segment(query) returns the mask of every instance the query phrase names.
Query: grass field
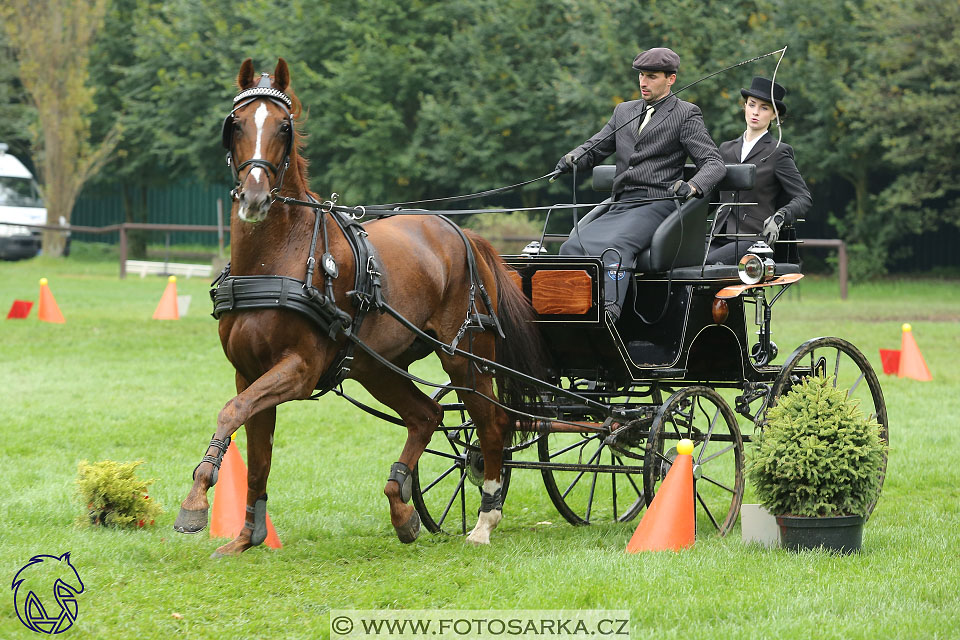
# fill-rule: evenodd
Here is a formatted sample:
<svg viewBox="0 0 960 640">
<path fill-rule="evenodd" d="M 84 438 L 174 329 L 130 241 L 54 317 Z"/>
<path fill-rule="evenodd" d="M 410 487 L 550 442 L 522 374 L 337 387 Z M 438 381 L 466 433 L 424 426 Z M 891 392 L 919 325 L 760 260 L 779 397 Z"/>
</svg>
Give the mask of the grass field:
<svg viewBox="0 0 960 640">
<path fill-rule="evenodd" d="M 176 534 L 171 526 L 222 406 L 233 394 L 233 372 L 222 353 L 209 310 L 206 279 L 179 280 L 179 293 L 193 295 L 189 316 L 173 323 L 150 320 L 166 282 L 159 277 L 118 280 L 116 263 L 77 259 L 39 260 L 0 264 L 0 306 L 5 313 L 14 298 L 37 300 L 38 278 L 46 276 L 68 323 L 61 325 L 5 319 L 0 330 L 0 522 L 0 578 L 10 580 L 32 555 L 69 552 L 85 586 L 70 637 L 329 637 L 329 609 L 630 609 L 633 638 L 955 638 L 960 636 L 960 467 L 952 456 L 960 447 L 960 281 L 890 280 L 851 287 L 850 300 L 840 301 L 836 281 L 808 279 L 776 305 L 773 329 L 783 357 L 804 340 L 821 335 L 838 335 L 855 343 L 879 370 L 878 348 L 899 348 L 901 322 L 909 322 L 935 379 L 927 384 L 880 375 L 890 417 L 891 449 L 885 491 L 865 531 L 863 552 L 851 557 L 769 550 L 741 543 L 738 529 L 726 539 L 704 539 L 685 552 L 627 555 L 623 550 L 636 524 L 571 527 L 555 512 L 536 471 L 515 472 L 501 523 L 489 548 L 472 548 L 460 536 L 424 534 L 411 546 L 398 543 L 390 523 L 382 485 L 403 444 L 403 430 L 367 416 L 335 397 L 281 407 L 269 491 L 271 517 L 285 546 L 277 552 L 260 546 L 236 558 L 213 561 L 208 556 L 222 541 Z M 167 509 L 154 527 L 128 532 L 76 527 L 81 508 L 72 494 L 77 464 L 81 460 L 145 460 L 139 475 L 156 479 L 150 494 Z M 11 590 L 0 610 L 1 638 L 31 636 L 17 619 Z M 426 361 L 416 371 L 439 380 L 439 367 Z"/>
</svg>

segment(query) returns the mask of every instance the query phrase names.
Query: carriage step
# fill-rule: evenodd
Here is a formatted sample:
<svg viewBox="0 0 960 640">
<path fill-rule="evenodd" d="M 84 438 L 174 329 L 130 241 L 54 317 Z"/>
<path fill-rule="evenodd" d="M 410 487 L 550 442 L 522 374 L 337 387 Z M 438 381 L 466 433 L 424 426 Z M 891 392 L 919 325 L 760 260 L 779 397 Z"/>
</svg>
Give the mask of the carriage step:
<svg viewBox="0 0 960 640">
<path fill-rule="evenodd" d="M 687 370 L 683 368 L 654 368 L 652 369 L 644 369 L 642 374 L 654 378 L 668 378 L 672 379 L 677 378 L 682 378 L 686 376 Z"/>
</svg>

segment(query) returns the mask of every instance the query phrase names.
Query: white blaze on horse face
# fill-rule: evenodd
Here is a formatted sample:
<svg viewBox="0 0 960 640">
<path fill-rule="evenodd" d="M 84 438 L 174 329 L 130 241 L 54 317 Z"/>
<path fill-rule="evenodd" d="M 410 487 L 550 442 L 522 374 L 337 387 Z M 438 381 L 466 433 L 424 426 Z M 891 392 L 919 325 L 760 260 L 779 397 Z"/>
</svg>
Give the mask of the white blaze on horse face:
<svg viewBox="0 0 960 640">
<path fill-rule="evenodd" d="M 477 524 L 467 537 L 467 541 L 476 544 L 489 544 L 490 534 L 496 527 L 502 518 L 502 511 L 498 508 L 487 512 L 480 511 Z M 483 487 L 483 492 L 492 495 L 501 487 L 500 481 L 484 480 Z"/>
<path fill-rule="evenodd" d="M 262 197 L 251 207 L 245 198 L 241 200 L 238 210 L 238 217 L 244 221 L 254 223 L 262 221 L 265 217 L 271 203 L 270 199 Z M 262 159 L 263 128 L 268 115 L 268 110 L 265 103 L 260 103 L 254 115 L 254 120 L 256 127 L 256 137 L 255 148 L 251 159 Z M 264 173 L 262 167 L 254 166 L 247 175 L 259 184 Z"/>
<path fill-rule="evenodd" d="M 257 131 L 256 138 L 256 142 L 253 159 L 261 159 L 261 148 L 263 132 L 263 126 L 268 115 L 268 111 L 265 103 L 261 103 L 255 113 L 254 119 Z M 251 170 L 250 174 L 258 184 L 260 182 L 263 171 L 260 167 L 255 167 Z"/>
</svg>

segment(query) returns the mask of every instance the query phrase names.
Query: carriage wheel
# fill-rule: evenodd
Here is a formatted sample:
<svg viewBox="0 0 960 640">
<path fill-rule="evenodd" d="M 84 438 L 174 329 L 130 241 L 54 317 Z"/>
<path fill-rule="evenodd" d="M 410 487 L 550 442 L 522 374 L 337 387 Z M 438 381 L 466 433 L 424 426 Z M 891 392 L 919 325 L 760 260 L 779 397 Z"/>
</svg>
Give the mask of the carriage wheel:
<svg viewBox="0 0 960 640">
<path fill-rule="evenodd" d="M 431 396 L 443 406 L 443 419 L 412 472 L 413 483 L 412 500 L 424 526 L 432 533 L 460 531 L 463 535 L 468 532 L 468 513 L 471 529 L 480 506 L 483 477 L 483 460 L 473 422 L 462 403 L 453 397 L 453 402 L 443 403 L 442 398 L 453 392 L 449 389 L 441 388 Z M 502 498 L 506 500 L 510 479 L 510 468 L 503 468 L 501 472 Z M 504 449 L 503 460 L 510 459 L 511 449 Z"/>
<path fill-rule="evenodd" d="M 757 426 L 761 429 L 765 426 L 766 412 L 775 405 L 778 399 L 804 378 L 813 374 L 834 377 L 834 387 L 847 388 L 847 396 L 859 400 L 861 409 L 866 416 L 876 419 L 881 426 L 881 438 L 888 444 L 888 419 L 883 396 L 878 377 L 866 358 L 854 345 L 842 339 L 834 337 L 822 337 L 807 341 L 795 350 L 786 361 L 772 386 L 764 409 L 758 413 Z M 881 491 L 887 463 L 887 455 L 885 451 L 881 465 Z M 873 512 L 880 491 L 870 505 L 868 515 Z"/>
<path fill-rule="evenodd" d="M 724 536 L 732 529 L 738 517 L 744 491 L 743 454 L 743 443 L 735 414 L 719 393 L 709 387 L 691 386 L 674 393 L 661 407 L 653 421 L 646 445 L 646 455 L 644 463 L 644 491 L 649 505 L 677 454 L 676 445 L 680 439 L 687 438 L 694 442 L 693 460 L 695 496 L 696 529 L 699 536 L 714 532 Z"/>
<path fill-rule="evenodd" d="M 571 524 L 582 525 L 607 521 L 626 522 L 636 517 L 646 504 L 642 488 L 642 469 L 643 443 L 649 427 L 649 419 L 645 421 L 635 420 L 614 431 L 614 438 L 608 430 L 585 433 L 549 432 L 540 438 L 538 445 L 539 461 L 571 466 L 567 469 L 540 469 L 549 497 L 561 515 Z"/>
</svg>

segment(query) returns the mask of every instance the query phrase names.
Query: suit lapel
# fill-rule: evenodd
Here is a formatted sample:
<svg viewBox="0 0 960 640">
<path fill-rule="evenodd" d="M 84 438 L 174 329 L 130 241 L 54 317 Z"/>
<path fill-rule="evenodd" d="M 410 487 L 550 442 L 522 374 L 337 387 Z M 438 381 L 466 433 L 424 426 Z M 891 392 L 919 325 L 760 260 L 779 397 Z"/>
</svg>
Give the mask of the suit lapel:
<svg viewBox="0 0 960 640">
<path fill-rule="evenodd" d="M 650 122 L 644 127 L 643 131 L 639 133 L 638 140 L 642 140 L 666 118 L 676 105 L 676 98 L 672 95 L 662 103 L 656 107 Z"/>
<path fill-rule="evenodd" d="M 761 157 L 765 157 L 769 150 L 772 138 L 769 132 L 766 132 L 757 142 L 751 150 L 746 158 L 741 162 L 746 163 L 750 163 L 750 160 L 756 156 L 763 154 Z M 741 136 L 740 146 L 737 154 L 742 153 L 743 138 Z"/>
<path fill-rule="evenodd" d="M 639 139 L 638 132 L 639 127 L 645 116 L 644 112 L 646 103 L 641 99 L 636 101 L 636 103 L 631 111 L 628 115 L 628 119 L 633 119 L 633 122 L 628 127 L 630 131 L 632 139 L 635 143 Z M 648 122 L 647 129 L 650 125 Z"/>
</svg>

